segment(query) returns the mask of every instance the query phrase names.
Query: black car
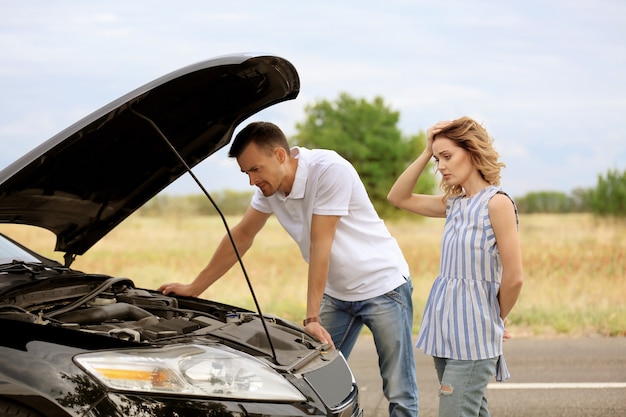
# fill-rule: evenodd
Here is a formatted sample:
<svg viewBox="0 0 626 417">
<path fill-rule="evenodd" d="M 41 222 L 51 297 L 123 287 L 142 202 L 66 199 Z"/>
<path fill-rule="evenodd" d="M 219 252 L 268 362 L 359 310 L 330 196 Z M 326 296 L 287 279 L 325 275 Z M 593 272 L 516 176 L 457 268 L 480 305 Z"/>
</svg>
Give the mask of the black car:
<svg viewBox="0 0 626 417">
<path fill-rule="evenodd" d="M 131 279 L 73 270 L 72 262 L 163 189 L 206 158 L 228 144 L 238 124 L 264 108 L 296 97 L 300 89 L 298 73 L 289 61 L 275 56 L 243 54 L 215 58 L 175 71 L 125 95 L 54 136 L 0 172 L 0 223 L 32 225 L 48 229 L 56 235 L 55 250 L 63 253 L 62 263 L 40 255 L 0 233 L 0 416 L 223 416 L 236 417 L 311 416 L 362 416 L 354 377 L 342 354 L 307 334 L 301 326 L 272 316 L 205 299 L 162 294 L 154 290 L 137 288 Z"/>
</svg>

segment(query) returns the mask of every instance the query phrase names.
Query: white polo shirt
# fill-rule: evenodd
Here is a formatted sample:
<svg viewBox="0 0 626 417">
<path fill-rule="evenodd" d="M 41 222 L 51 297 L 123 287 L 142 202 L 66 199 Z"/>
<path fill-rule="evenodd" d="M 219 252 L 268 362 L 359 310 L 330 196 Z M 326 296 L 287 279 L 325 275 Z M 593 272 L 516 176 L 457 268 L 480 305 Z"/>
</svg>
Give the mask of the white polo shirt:
<svg viewBox="0 0 626 417">
<path fill-rule="evenodd" d="M 267 198 L 257 189 L 250 204 L 253 208 L 265 213 L 274 213 L 281 224 L 298 245 L 307 264 L 310 258 L 310 234 L 312 214 L 341 216 L 332 247 L 326 293 L 335 298 L 346 301 L 359 301 L 385 294 L 406 282 L 405 277 L 409 277 L 409 268 L 398 244 L 376 212 L 356 171 L 350 163 L 335 152 L 328 150 L 311 150 L 296 146 L 290 151 L 299 160 L 293 186 L 289 196 L 279 191 Z"/>
</svg>

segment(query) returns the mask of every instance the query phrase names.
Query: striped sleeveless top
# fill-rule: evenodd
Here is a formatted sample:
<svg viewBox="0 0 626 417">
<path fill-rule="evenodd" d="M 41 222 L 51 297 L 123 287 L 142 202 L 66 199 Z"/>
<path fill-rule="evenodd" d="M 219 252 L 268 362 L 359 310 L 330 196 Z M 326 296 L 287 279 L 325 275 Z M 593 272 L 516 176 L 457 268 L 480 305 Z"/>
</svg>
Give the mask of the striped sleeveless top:
<svg viewBox="0 0 626 417">
<path fill-rule="evenodd" d="M 433 284 L 425 309 L 417 339 L 416 346 L 427 354 L 437 357 L 459 360 L 478 360 L 499 357 L 495 379 L 502 380 L 510 377 L 502 354 L 504 324 L 500 316 L 500 310 L 497 298 L 502 276 L 502 266 L 488 211 L 489 200 L 497 193 L 504 193 L 495 186 L 489 186 L 470 198 L 454 197 L 448 199 L 446 209 L 446 220 L 441 247 L 440 272 Z"/>
</svg>

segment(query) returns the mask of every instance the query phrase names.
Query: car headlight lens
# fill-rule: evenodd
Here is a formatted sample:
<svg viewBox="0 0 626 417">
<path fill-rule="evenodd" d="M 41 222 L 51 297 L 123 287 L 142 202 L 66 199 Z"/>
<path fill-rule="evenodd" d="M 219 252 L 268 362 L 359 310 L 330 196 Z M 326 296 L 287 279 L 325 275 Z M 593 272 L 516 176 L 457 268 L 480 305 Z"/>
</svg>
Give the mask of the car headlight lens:
<svg viewBox="0 0 626 417">
<path fill-rule="evenodd" d="M 268 365 L 255 358 L 224 347 L 190 345 L 155 349 L 142 349 L 107 351 L 76 355 L 75 360 L 86 371 L 105 385 L 115 390 L 122 390 L 202 396 L 253 400 L 298 401 L 306 400 L 302 393 Z"/>
</svg>

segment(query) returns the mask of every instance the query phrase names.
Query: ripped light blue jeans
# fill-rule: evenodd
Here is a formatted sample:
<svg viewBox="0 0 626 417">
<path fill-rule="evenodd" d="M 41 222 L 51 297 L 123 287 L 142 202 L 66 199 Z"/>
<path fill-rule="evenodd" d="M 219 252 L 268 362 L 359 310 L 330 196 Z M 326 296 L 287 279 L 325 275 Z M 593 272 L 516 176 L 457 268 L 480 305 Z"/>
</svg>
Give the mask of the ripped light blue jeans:
<svg viewBox="0 0 626 417">
<path fill-rule="evenodd" d="M 439 381 L 441 385 L 439 393 L 439 417 L 490 417 L 485 396 L 486 385 L 495 374 L 497 358 L 478 360 L 457 360 L 435 357 L 434 361 Z"/>
<path fill-rule="evenodd" d="M 412 294 L 413 288 L 411 280 L 407 278 L 405 284 L 383 295 L 366 300 L 353 302 L 342 301 L 324 294 L 320 312 L 321 322 L 331 336 L 336 347 L 347 358 L 352 350 L 364 325 L 371 330 L 378 354 L 380 374 L 383 382 L 383 392 L 389 403 L 389 416 L 394 417 L 418 417 L 418 396 L 412 334 L 413 317 Z"/>
</svg>

